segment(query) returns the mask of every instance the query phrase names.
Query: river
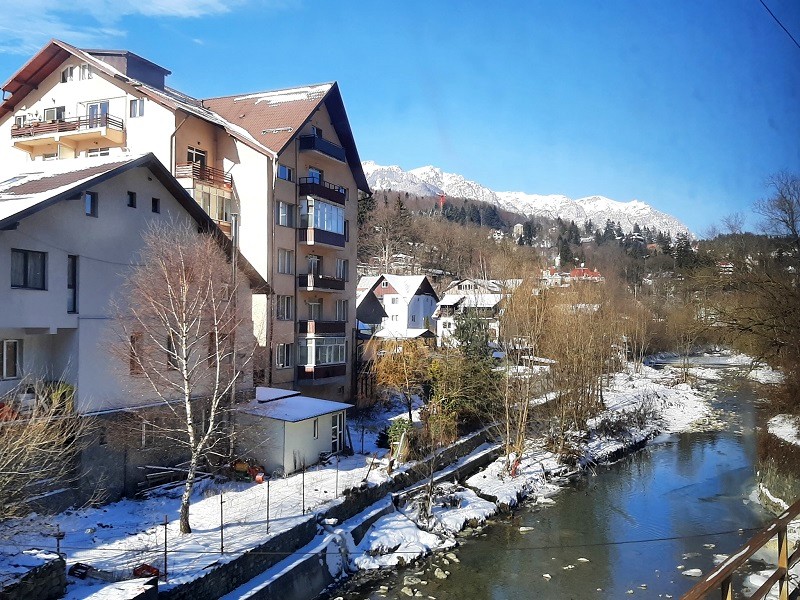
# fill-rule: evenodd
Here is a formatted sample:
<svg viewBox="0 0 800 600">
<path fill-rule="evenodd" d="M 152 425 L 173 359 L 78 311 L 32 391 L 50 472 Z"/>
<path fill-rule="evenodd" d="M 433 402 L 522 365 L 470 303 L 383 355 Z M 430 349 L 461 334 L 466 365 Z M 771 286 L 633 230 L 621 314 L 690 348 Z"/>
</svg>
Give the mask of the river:
<svg viewBox="0 0 800 600">
<path fill-rule="evenodd" d="M 512 516 L 495 519 L 476 536 L 464 538 L 455 552 L 459 562 L 446 561 L 443 556 L 432 556 L 411 567 L 382 575 L 382 579 L 337 592 L 346 599 L 403 599 L 404 577 L 415 577 L 428 583 L 413 585 L 426 597 L 441 600 L 560 598 L 677 598 L 697 581 L 682 574 L 682 570 L 699 569 L 704 573 L 714 567 L 714 555 L 732 552 L 746 541 L 750 529 L 763 525 L 771 516 L 749 498 L 755 486 L 756 438 L 756 396 L 746 380 L 732 374 L 724 390 L 717 392 L 713 405 L 717 412 L 715 430 L 666 436 L 614 464 L 600 467 L 554 497 L 555 503 L 547 506 L 524 506 Z M 451 573 L 446 580 L 437 579 L 432 572 L 437 566 Z"/>
</svg>

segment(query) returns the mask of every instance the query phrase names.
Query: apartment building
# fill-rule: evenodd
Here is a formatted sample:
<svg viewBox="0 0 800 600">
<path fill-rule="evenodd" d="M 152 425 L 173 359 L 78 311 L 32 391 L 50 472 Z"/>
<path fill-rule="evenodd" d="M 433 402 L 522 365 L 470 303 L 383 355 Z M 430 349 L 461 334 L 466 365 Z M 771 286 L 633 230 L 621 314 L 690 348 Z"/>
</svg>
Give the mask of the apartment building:
<svg viewBox="0 0 800 600">
<path fill-rule="evenodd" d="M 261 348 L 256 365 L 257 378 L 266 385 L 303 390 L 309 395 L 336 400 L 350 400 L 355 321 L 355 295 L 356 219 L 359 194 L 370 193 L 339 89 L 336 82 L 253 94 L 204 99 L 193 98 L 165 85 L 169 70 L 126 50 L 83 50 L 53 39 L 5 82 L 0 107 L 0 179 L 34 161 L 89 159 L 153 152 L 221 229 L 231 235 L 235 213 L 238 217 L 237 240 L 242 253 L 274 290 L 269 299 L 253 299 L 253 328 Z"/>
</svg>

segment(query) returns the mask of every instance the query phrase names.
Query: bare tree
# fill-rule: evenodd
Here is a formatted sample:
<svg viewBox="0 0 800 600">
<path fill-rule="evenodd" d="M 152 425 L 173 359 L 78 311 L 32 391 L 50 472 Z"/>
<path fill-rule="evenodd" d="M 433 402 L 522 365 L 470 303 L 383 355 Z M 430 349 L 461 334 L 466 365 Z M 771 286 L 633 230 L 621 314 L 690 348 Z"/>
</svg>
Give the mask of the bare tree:
<svg viewBox="0 0 800 600">
<path fill-rule="evenodd" d="M 429 380 L 430 351 L 421 340 L 392 340 L 382 341 L 374 340 L 369 342 L 372 346 L 372 352 L 376 357 L 373 365 L 377 385 L 386 395 L 395 392 L 399 392 L 408 412 L 409 422 L 413 421 L 412 413 L 415 395 L 422 396 L 425 383 Z"/>
<path fill-rule="evenodd" d="M 190 533 L 189 506 L 198 467 L 202 459 L 213 452 L 224 455 L 229 452 L 230 440 L 227 436 L 224 417 L 235 382 L 252 356 L 253 345 L 245 334 L 247 321 L 241 302 L 237 303 L 238 287 L 234 282 L 231 266 L 217 239 L 210 235 L 198 234 L 189 229 L 173 226 L 154 226 L 144 234 L 144 245 L 138 266 L 133 267 L 123 287 L 116 311 L 122 339 L 116 348 L 118 355 L 130 365 L 131 373 L 144 379 L 157 397 L 170 412 L 172 425 L 160 427 L 157 433 L 187 450 L 190 455 L 180 510 L 180 531 Z"/>
<path fill-rule="evenodd" d="M 48 383 L 26 380 L 15 390 L 0 400 L 0 520 L 22 515 L 31 510 L 37 497 L 55 488 L 65 486 L 75 482 L 78 476 L 76 461 L 81 450 L 85 447 L 92 428 L 92 419 L 75 415 L 72 400 L 74 389 L 63 382 Z M 18 398 L 22 396 L 29 400 L 23 405 Z"/>
<path fill-rule="evenodd" d="M 800 177 L 786 172 L 781 172 L 773 175 L 768 179 L 768 186 L 774 190 L 771 197 L 756 202 L 754 210 L 763 217 L 763 227 L 766 232 L 787 238 L 795 251 L 800 251 Z"/>
</svg>

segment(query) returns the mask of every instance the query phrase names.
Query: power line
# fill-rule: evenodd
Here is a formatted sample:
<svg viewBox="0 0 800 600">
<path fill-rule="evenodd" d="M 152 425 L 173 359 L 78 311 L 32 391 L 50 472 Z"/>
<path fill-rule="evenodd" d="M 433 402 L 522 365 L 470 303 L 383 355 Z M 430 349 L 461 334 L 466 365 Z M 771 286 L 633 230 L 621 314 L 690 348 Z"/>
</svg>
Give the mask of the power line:
<svg viewBox="0 0 800 600">
<path fill-rule="evenodd" d="M 789 37 L 800 50 L 800 44 L 793 36 L 789 31 L 781 22 L 778 18 L 770 9 L 764 1 L 765 0 L 758 0 L 766 10 Z"/>
</svg>

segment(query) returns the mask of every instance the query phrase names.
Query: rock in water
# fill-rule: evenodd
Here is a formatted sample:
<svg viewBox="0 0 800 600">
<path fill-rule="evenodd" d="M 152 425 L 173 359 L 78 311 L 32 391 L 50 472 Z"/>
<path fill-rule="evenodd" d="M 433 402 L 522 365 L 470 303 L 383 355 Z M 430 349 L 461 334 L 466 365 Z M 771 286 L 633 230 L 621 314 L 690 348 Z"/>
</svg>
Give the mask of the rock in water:
<svg viewBox="0 0 800 600">
<path fill-rule="evenodd" d="M 690 569 L 684 570 L 682 574 L 689 577 L 698 577 L 702 576 L 702 572 L 700 569 L 694 568 L 695 569 Z"/>
</svg>

